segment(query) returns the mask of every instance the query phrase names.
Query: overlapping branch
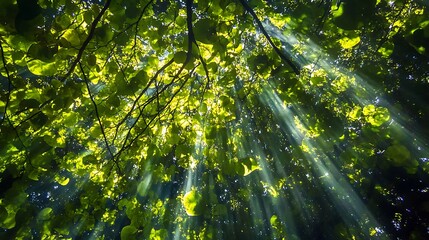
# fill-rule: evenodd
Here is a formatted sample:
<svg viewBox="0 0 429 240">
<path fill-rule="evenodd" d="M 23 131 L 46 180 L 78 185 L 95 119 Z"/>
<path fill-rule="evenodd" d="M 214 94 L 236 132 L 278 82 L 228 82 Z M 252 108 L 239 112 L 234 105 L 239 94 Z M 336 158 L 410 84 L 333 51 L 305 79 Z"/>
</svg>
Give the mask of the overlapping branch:
<svg viewBox="0 0 429 240">
<path fill-rule="evenodd" d="M 144 104 L 143 103 L 143 108 L 138 115 L 133 123 L 128 130 L 125 138 L 122 143 L 122 146 L 115 156 L 117 162 L 122 152 L 130 147 L 147 129 L 150 125 L 159 115 L 172 101 L 177 94 L 183 87 L 186 83 L 187 79 L 182 83 L 178 91 L 176 91 L 167 103 L 161 107 L 158 107 L 157 112 L 140 132 L 129 141 L 131 135 L 131 131 L 136 125 L 143 115 L 144 108 L 154 101 L 158 99 L 160 95 L 165 91 L 177 80 L 187 64 L 191 61 L 192 57 L 192 44 L 196 44 L 196 42 L 192 28 L 192 0 L 187 0 L 186 4 L 187 12 L 188 43 L 186 59 L 175 75 L 171 81 L 160 89 L 157 88 L 155 95 L 146 100 Z M 116 131 L 118 131 L 120 124 L 121 126 L 132 113 L 136 107 L 138 102 L 150 86 L 155 82 L 157 77 L 169 66 L 174 62 L 174 59 L 171 59 L 158 70 L 155 74 L 150 80 L 146 86 L 141 92 L 134 102 L 130 110 L 117 126 Z"/>
</svg>

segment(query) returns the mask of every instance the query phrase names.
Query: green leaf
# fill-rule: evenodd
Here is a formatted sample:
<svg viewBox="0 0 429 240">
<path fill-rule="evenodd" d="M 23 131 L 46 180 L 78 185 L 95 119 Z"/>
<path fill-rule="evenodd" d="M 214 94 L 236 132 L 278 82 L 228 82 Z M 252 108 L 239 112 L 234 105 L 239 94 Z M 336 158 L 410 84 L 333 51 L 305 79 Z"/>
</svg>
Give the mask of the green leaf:
<svg viewBox="0 0 429 240">
<path fill-rule="evenodd" d="M 5 207 L 1 206 L 0 207 L 0 221 L 2 224 L 7 217 L 8 217 L 8 213 Z"/>
<path fill-rule="evenodd" d="M 345 49 L 349 49 L 354 47 L 355 46 L 360 42 L 360 38 L 359 36 L 355 36 L 355 37 L 348 38 L 350 37 L 345 37 L 339 40 L 340 45 Z"/>
<path fill-rule="evenodd" d="M 193 189 L 185 194 L 183 197 L 182 202 L 183 206 L 185 209 L 186 213 L 190 216 L 198 216 L 202 214 L 203 210 L 202 197 L 200 193 L 198 193 L 196 189 Z"/>
<path fill-rule="evenodd" d="M 56 175 L 55 178 L 55 179 L 60 185 L 65 186 L 70 182 L 70 178 L 63 176 Z"/>
<path fill-rule="evenodd" d="M 25 99 L 20 102 L 19 105 L 21 109 L 27 109 L 38 108 L 40 104 L 40 103 L 37 99 L 33 99 L 33 98 L 31 99 Z"/>
<path fill-rule="evenodd" d="M 77 113 L 73 112 L 68 112 L 70 113 L 65 113 L 63 116 L 64 119 L 63 124 L 66 126 L 70 127 L 75 126 L 76 122 L 77 123 L 79 119 L 79 115 Z"/>
<path fill-rule="evenodd" d="M 79 46 L 80 42 L 81 44 L 81 39 L 80 35 L 77 30 L 73 29 L 67 29 L 62 36 L 62 40 L 63 39 L 67 42 L 66 45 L 73 46 Z"/>
<path fill-rule="evenodd" d="M 270 222 L 272 226 L 276 226 L 278 223 L 278 217 L 275 215 L 274 215 L 270 218 Z"/>
<path fill-rule="evenodd" d="M 53 213 L 53 209 L 49 207 L 43 209 L 38 213 L 37 218 L 37 220 L 40 221 L 46 221 L 50 219 L 52 217 Z"/>
<path fill-rule="evenodd" d="M 33 60 L 27 61 L 27 66 L 30 72 L 35 75 L 42 76 L 52 76 L 56 74 L 57 73 L 59 64 L 62 64 L 59 62 L 53 62 L 49 63 L 39 60 L 35 59 Z"/>
<path fill-rule="evenodd" d="M 106 42 L 110 40 L 113 36 L 113 33 L 110 28 L 108 24 L 104 24 L 101 26 L 96 28 L 95 31 L 95 37 L 100 41 Z"/>
<path fill-rule="evenodd" d="M 392 160 L 395 165 L 400 166 L 407 162 L 410 158 L 411 157 L 411 153 L 409 151 L 405 146 L 401 145 L 393 145 L 389 147 L 388 147 L 385 153 L 387 159 Z"/>
<path fill-rule="evenodd" d="M 34 157 L 47 151 L 51 149 L 52 147 L 47 144 L 43 139 L 43 138 L 40 137 L 33 140 L 31 145 L 29 148 L 29 158 Z"/>
<path fill-rule="evenodd" d="M 48 47 L 48 46 L 40 44 L 32 44 L 28 50 L 27 55 L 29 56 L 27 57 L 33 58 L 46 62 L 50 62 L 53 60 L 54 56 L 54 54 L 58 52 L 57 46 Z"/>
<path fill-rule="evenodd" d="M 363 113 L 365 116 L 366 121 L 370 123 L 373 126 L 377 127 L 388 121 L 390 119 L 390 115 L 388 109 L 383 107 L 376 107 L 373 105 L 368 105 L 363 108 Z"/>
<path fill-rule="evenodd" d="M 185 63 L 186 57 L 187 57 L 187 53 L 183 51 L 178 51 L 180 52 L 176 52 L 174 55 L 174 61 L 179 64 L 181 64 Z"/>
<path fill-rule="evenodd" d="M 257 170 L 261 170 L 258 163 L 256 159 L 251 157 L 245 157 L 247 158 L 239 159 L 239 163 L 244 167 L 244 171 L 242 173 L 243 176 L 247 176 L 248 175 L 254 171 Z"/>
<path fill-rule="evenodd" d="M 193 29 L 194 31 L 195 38 L 196 40 L 206 44 L 213 44 L 213 40 L 214 40 L 217 34 L 216 33 L 216 23 L 212 20 L 208 18 L 204 18 L 196 22 Z"/>
<path fill-rule="evenodd" d="M 90 54 L 88 57 L 87 61 L 89 66 L 95 66 L 96 64 L 97 59 L 95 55 L 94 54 Z"/>
<path fill-rule="evenodd" d="M 96 164 L 98 162 L 97 158 L 93 155 L 88 155 L 84 157 L 83 158 L 82 160 L 85 165 L 94 164 Z"/>
<path fill-rule="evenodd" d="M 176 19 L 176 21 L 177 25 L 182 27 L 186 25 L 186 18 L 182 16 L 178 16 Z"/>
<path fill-rule="evenodd" d="M 137 228 L 131 225 L 130 225 L 123 227 L 121 231 L 121 240 L 124 240 L 135 239 L 135 235 L 137 232 Z"/>
<path fill-rule="evenodd" d="M 12 213 L 8 213 L 4 220 L 2 221 L 0 226 L 3 228 L 7 229 L 11 229 L 15 227 L 16 223 L 15 219 L 15 215 L 16 213 L 14 212 L 10 212 Z"/>
<path fill-rule="evenodd" d="M 168 234 L 168 233 L 166 229 L 159 229 L 157 230 L 153 228 L 152 229 L 150 233 L 150 239 L 157 240 L 162 240 L 167 238 Z"/>
</svg>

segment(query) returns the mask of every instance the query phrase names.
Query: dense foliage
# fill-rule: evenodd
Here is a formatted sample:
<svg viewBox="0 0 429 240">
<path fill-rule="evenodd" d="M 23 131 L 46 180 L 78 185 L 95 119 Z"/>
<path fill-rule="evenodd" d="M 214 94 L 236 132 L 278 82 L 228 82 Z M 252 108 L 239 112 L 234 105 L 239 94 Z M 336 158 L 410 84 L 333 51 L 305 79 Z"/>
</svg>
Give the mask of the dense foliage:
<svg viewBox="0 0 429 240">
<path fill-rule="evenodd" d="M 177 239 L 366 239 L 371 238 L 428 239 L 429 223 L 429 107 L 429 7 L 426 1 L 396 0 L 306 0 L 184 0 L 1 0 L 0 5 L 0 239 Z"/>
</svg>

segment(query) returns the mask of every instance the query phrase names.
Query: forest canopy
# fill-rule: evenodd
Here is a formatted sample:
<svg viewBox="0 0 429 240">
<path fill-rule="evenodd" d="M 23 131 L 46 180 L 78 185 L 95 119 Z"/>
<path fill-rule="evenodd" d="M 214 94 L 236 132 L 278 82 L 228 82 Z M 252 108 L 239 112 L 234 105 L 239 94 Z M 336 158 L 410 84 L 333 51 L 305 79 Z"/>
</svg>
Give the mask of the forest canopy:
<svg viewBox="0 0 429 240">
<path fill-rule="evenodd" d="M 429 239 L 429 4 L 422 0 L 281 0 L 1 0 L 0 9 L 0 239 L 373 239 Z"/>
</svg>

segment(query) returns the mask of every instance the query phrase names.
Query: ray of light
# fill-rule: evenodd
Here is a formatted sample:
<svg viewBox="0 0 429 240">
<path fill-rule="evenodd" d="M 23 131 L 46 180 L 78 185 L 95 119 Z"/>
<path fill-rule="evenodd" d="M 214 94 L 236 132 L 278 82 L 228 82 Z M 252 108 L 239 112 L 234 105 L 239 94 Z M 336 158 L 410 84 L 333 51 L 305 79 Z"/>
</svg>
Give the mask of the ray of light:
<svg viewBox="0 0 429 240">
<path fill-rule="evenodd" d="M 250 210 L 252 213 L 252 220 L 255 226 L 261 226 L 256 222 L 263 219 L 270 220 L 274 216 L 279 219 L 282 223 L 286 223 L 286 232 L 288 236 L 292 236 L 297 235 L 296 225 L 291 213 L 291 208 L 286 198 L 281 198 L 274 188 L 276 184 L 276 178 L 271 171 L 267 161 L 268 156 L 264 152 L 262 148 L 263 142 L 259 141 L 258 138 L 251 129 L 258 129 L 251 119 L 251 113 L 247 112 L 246 117 L 243 117 L 240 125 L 235 128 L 239 129 L 243 133 L 247 133 L 248 137 L 239 136 L 239 145 L 238 152 L 240 158 L 251 156 L 256 159 L 260 169 L 255 171 L 244 177 L 250 179 L 247 181 L 256 185 L 246 186 L 246 182 L 242 181 L 242 185 L 250 191 L 251 195 L 248 199 L 250 203 Z M 262 184 L 266 187 L 264 196 L 258 196 L 257 185 Z M 265 232 L 269 230 L 265 227 L 258 229 L 258 232 Z M 279 175 L 283 178 L 287 176 L 283 171 Z M 277 156 L 273 156 L 277 164 L 279 162 Z M 240 109 L 246 109 L 245 107 L 239 106 Z"/>
<path fill-rule="evenodd" d="M 312 143 L 299 129 L 296 125 L 296 120 L 291 117 L 296 116 L 300 119 L 306 119 L 305 115 L 298 106 L 294 106 L 295 112 L 289 111 L 272 88 L 267 87 L 268 90 L 264 91 L 263 97 L 264 101 L 271 110 L 278 120 L 283 121 L 282 126 L 286 126 L 285 131 L 295 134 L 294 138 L 301 139 L 301 146 L 306 146 L 304 150 L 306 160 L 308 160 L 314 171 L 312 174 L 321 182 L 329 196 L 340 213 L 340 215 L 348 225 L 360 228 L 362 232 L 369 238 L 370 230 L 382 231 L 380 226 L 361 200 L 354 191 L 348 182 L 337 170 L 330 159 L 324 152 L 324 148 L 316 143 Z M 286 113 L 289 117 L 284 117 Z"/>
<path fill-rule="evenodd" d="M 382 95 L 380 90 L 375 87 L 376 84 L 369 78 L 364 76 L 360 73 L 353 73 L 340 66 L 328 55 L 324 53 L 323 49 L 310 39 L 298 35 L 300 34 L 291 34 L 285 35 L 276 27 L 266 20 L 264 26 L 271 35 L 277 38 L 282 42 L 284 51 L 296 58 L 295 60 L 302 66 L 311 66 L 316 67 L 315 65 L 324 70 L 329 74 L 333 76 L 346 76 L 353 79 L 353 83 L 349 85 L 352 94 L 345 96 L 349 99 L 344 99 L 343 102 L 350 101 L 359 106 L 365 106 L 373 104 L 385 107 L 389 110 L 391 123 L 395 124 L 397 131 L 399 131 L 409 139 L 413 139 L 416 144 L 412 147 L 414 152 L 419 152 L 423 155 L 429 156 L 429 152 L 428 139 L 418 133 L 419 129 L 408 123 L 409 116 L 399 110 L 388 101 L 378 96 Z M 304 53 L 299 55 L 293 52 L 293 45 L 302 47 Z M 328 89 L 316 90 L 319 94 L 324 91 L 331 91 Z M 289 25 L 295 25 L 292 21 Z"/>
<path fill-rule="evenodd" d="M 323 140 L 314 142 L 304 136 L 304 134 L 299 134 L 300 127 L 296 126 L 296 119 L 300 125 L 306 127 L 306 112 L 292 102 L 290 104 L 292 107 L 293 111 L 289 110 L 278 96 L 274 89 L 269 87 L 262 96 L 262 101 L 271 108 L 273 113 L 281 123 L 282 128 L 288 133 L 287 135 L 301 143 L 306 148 L 305 157 L 310 163 L 313 169 L 316 181 L 320 181 L 324 187 L 330 198 L 338 209 L 344 213 L 340 215 L 349 226 L 354 226 L 359 227 L 366 237 L 370 237 L 371 232 L 376 231 L 377 236 L 386 237 L 382 229 L 375 219 L 365 206 L 362 201 L 353 190 L 347 180 L 339 172 L 333 163 L 331 158 L 324 151 Z M 420 151 L 422 156 L 428 156 L 427 145 L 425 145 L 424 137 L 420 136 L 416 131 L 416 126 L 411 126 L 407 125 L 406 121 L 409 117 L 400 112 L 387 101 L 377 96 L 381 95 L 379 91 L 369 79 L 357 74 L 350 73 L 345 69 L 337 66 L 331 67 L 334 61 L 321 50 L 322 49 L 309 39 L 304 47 L 309 54 L 299 56 L 295 56 L 301 64 L 315 63 L 329 74 L 341 74 L 353 79 L 355 82 L 349 86 L 352 94 L 347 95 L 348 99 L 341 100 L 354 103 L 355 105 L 363 107 L 369 105 L 380 105 L 385 107 L 389 110 L 390 116 L 390 128 L 394 129 L 404 135 L 404 139 L 412 140 L 413 143 L 406 145 L 415 152 Z M 270 29 L 270 33 L 274 35 L 282 41 L 286 46 L 285 50 L 292 54 L 291 45 L 295 44 L 299 44 L 299 40 L 295 37 L 291 35 L 285 35 L 266 21 L 265 26 Z M 316 90 L 315 96 L 321 96 L 326 89 Z M 421 157 L 421 162 L 425 161 L 426 157 Z"/>
<path fill-rule="evenodd" d="M 199 126 L 193 126 L 197 133 L 193 151 L 190 157 L 189 166 L 186 171 L 186 176 L 185 181 L 183 184 L 181 192 L 185 194 L 189 192 L 194 189 L 198 191 L 198 195 L 202 184 L 201 178 L 203 162 L 204 158 L 203 154 L 205 145 L 203 139 L 203 135 L 202 131 L 205 126 L 203 122 L 200 122 Z M 182 239 L 182 232 L 186 232 L 189 231 L 192 225 L 195 224 L 196 219 L 192 216 L 188 216 L 183 209 L 182 202 L 177 200 L 177 204 L 174 208 L 175 213 L 174 216 L 182 218 L 182 222 L 178 222 L 173 226 L 174 230 L 174 239 Z"/>
</svg>

